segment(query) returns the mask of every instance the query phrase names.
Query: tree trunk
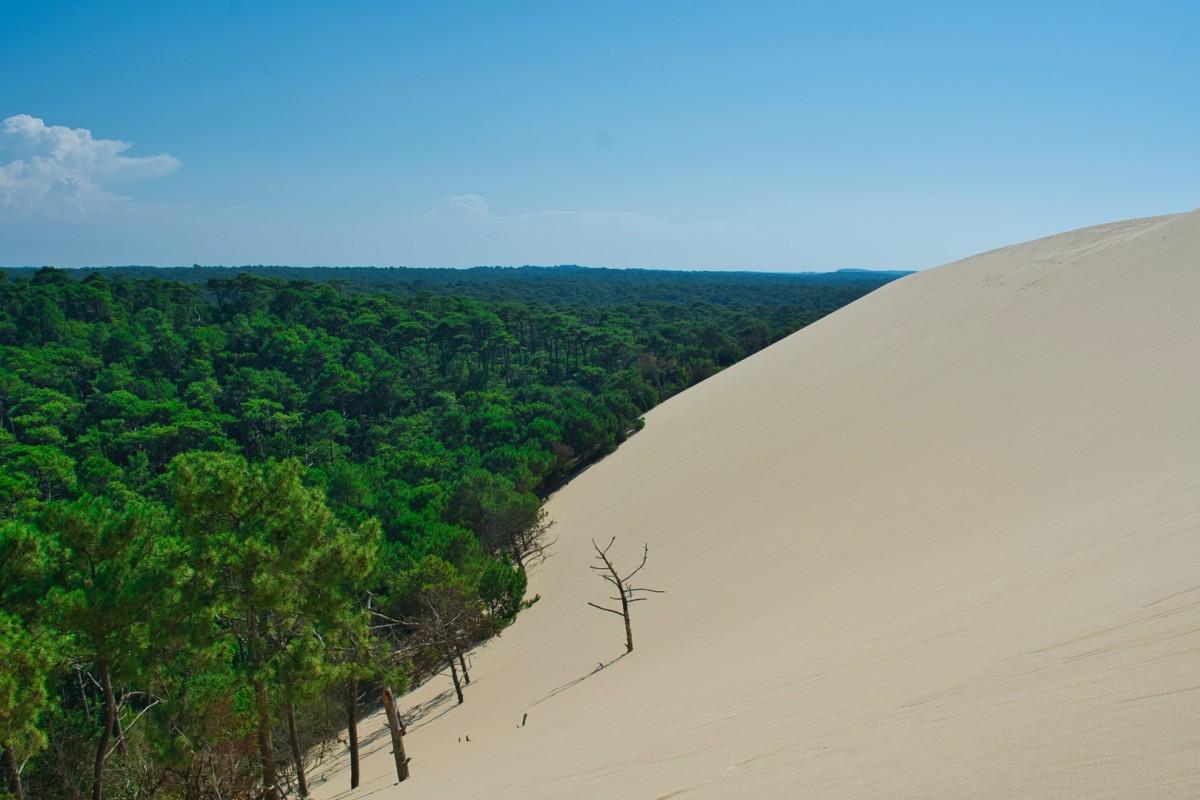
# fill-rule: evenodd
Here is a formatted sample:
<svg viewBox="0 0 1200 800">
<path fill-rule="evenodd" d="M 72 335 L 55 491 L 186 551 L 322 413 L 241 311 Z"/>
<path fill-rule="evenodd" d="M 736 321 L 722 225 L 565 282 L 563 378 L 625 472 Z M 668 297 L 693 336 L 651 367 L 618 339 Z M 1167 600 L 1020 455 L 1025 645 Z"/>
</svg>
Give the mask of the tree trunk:
<svg viewBox="0 0 1200 800">
<path fill-rule="evenodd" d="M 358 680 L 352 680 L 347 700 L 348 726 L 348 734 L 350 754 L 351 780 L 351 789 L 357 788 L 360 780 L 359 749 L 357 725 L 358 689 Z"/>
<path fill-rule="evenodd" d="M 104 658 L 100 658 L 98 664 L 100 675 L 103 698 L 103 707 L 104 719 L 101 735 L 97 745 L 96 755 L 93 769 L 92 800 L 102 800 L 103 792 L 103 778 L 104 764 L 108 751 L 111 734 L 114 727 L 115 715 L 115 709 L 112 697 L 111 678 L 108 663 Z"/>
<path fill-rule="evenodd" d="M 450 668 L 458 704 L 462 704 L 464 700 L 462 689 L 453 654 L 451 653 L 448 658 Z"/>
<path fill-rule="evenodd" d="M 308 798 L 308 789 L 306 772 L 304 766 L 303 753 L 300 746 L 295 717 L 294 705 L 289 691 L 286 701 L 286 713 L 289 730 L 289 740 L 296 774 L 299 793 L 302 798 Z"/>
<path fill-rule="evenodd" d="M 274 760 L 268 689 L 264 681 L 260 678 L 255 678 L 254 683 L 257 711 L 257 730 L 263 783 L 263 800 L 279 800 Z"/>
<path fill-rule="evenodd" d="M 620 590 L 622 609 L 626 635 L 626 643 L 627 653 L 632 652 L 634 647 L 631 626 L 629 604 L 624 586 L 620 586 Z"/>
<path fill-rule="evenodd" d="M 398 782 L 402 782 L 409 777 L 408 759 L 406 755 L 403 737 L 406 732 L 405 727 L 396 707 L 394 697 L 389 687 L 384 686 L 382 690 L 382 699 L 390 730 Z"/>
<path fill-rule="evenodd" d="M 20 773 L 13 750 L 0 744 L 0 747 L 3 751 L 3 761 L 10 792 L 11 792 L 15 800 L 25 800 L 25 796 L 21 782 Z"/>
<path fill-rule="evenodd" d="M 465 686 L 466 685 L 470 685 L 471 681 L 465 659 L 464 653 L 461 647 L 457 647 L 457 655 L 461 669 Z"/>
</svg>

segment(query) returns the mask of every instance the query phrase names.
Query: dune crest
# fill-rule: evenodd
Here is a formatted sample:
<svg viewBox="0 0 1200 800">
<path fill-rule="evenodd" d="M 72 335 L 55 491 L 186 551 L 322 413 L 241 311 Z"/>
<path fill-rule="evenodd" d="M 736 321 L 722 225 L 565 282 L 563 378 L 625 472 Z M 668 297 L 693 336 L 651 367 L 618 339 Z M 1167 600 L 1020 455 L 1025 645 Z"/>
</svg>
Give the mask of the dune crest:
<svg viewBox="0 0 1200 800">
<path fill-rule="evenodd" d="M 427 709 L 411 726 L 412 781 L 397 787 L 380 715 L 369 721 L 363 787 L 351 794 L 340 762 L 326 766 L 313 789 L 322 798 L 891 797 L 1182 797 L 1200 795 L 1200 332 L 1200 212 L 1092 227 L 982 254 L 896 281 L 648 413 L 645 429 L 557 494 L 549 504 L 560 542 L 530 583 L 542 599 L 499 639 L 478 650 L 465 706 L 436 701 L 447 682 L 435 679 L 401 702 Z M 620 620 L 586 607 L 607 593 L 589 571 L 592 543 L 613 537 L 618 560 L 635 561 L 648 541 L 647 582 L 668 592 L 634 608 L 635 651 L 625 658 Z"/>
</svg>

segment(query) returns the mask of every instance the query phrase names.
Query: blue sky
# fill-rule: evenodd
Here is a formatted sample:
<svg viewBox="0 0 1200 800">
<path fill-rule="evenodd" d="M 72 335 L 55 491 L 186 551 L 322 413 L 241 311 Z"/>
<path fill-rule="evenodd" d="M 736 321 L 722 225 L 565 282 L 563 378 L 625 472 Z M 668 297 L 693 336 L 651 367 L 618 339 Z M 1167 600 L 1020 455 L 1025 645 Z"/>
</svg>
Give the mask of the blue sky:
<svg viewBox="0 0 1200 800">
<path fill-rule="evenodd" d="M 451 265 L 528 263 L 785 270 L 921 267 L 1071 227 L 1200 207 L 1200 3 L 1010 3 L 496 2 L 22 2 L 0 0 L 0 161 L 0 264 L 250 263 Z"/>
</svg>

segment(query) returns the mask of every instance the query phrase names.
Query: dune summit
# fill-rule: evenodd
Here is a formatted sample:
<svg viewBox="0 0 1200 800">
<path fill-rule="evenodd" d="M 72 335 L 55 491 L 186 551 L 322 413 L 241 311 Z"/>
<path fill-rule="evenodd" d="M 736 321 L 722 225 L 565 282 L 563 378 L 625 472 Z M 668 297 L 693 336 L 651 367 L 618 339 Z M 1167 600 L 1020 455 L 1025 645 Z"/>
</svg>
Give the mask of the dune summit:
<svg viewBox="0 0 1200 800">
<path fill-rule="evenodd" d="M 381 716 L 369 720 L 363 785 L 351 795 L 342 763 L 329 764 L 314 787 L 318 797 L 558 798 L 891 797 L 1185 797 L 1200 791 L 1200 213 L 1103 225 L 997 250 L 896 281 L 648 413 L 645 429 L 557 494 L 549 505 L 560 541 L 530 585 L 542 598 L 503 635 L 478 651 L 464 706 L 437 699 L 449 680 L 434 679 L 404 700 L 425 710 L 411 725 L 412 781 L 396 787 Z M 634 562 L 649 543 L 648 584 L 669 592 L 635 607 L 636 650 L 625 659 L 620 619 L 586 607 L 608 594 L 591 572 L 591 540 L 614 537 L 618 562 Z"/>
</svg>

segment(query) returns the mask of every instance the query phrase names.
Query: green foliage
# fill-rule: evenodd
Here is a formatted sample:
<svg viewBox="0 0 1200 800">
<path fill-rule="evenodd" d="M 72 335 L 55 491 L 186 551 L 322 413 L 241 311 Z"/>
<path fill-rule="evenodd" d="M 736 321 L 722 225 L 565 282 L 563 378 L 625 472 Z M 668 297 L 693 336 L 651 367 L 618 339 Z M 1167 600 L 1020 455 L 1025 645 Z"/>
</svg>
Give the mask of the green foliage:
<svg viewBox="0 0 1200 800">
<path fill-rule="evenodd" d="M 51 659 L 46 650 L 45 641 L 32 632 L 15 616 L 0 610 L 0 661 L 4 666 L 0 673 L 0 743 L 13 750 L 17 758 L 23 759 L 45 748 L 46 740 L 39 724 L 48 702 L 47 684 L 50 674 Z"/>
<path fill-rule="evenodd" d="M 295 459 L 250 463 L 238 455 L 190 452 L 173 460 L 168 477 L 179 530 L 188 547 L 188 560 L 196 577 L 191 590 L 211 611 L 204 616 L 217 622 L 215 638 L 224 639 L 238 656 L 232 665 L 236 691 L 245 701 L 239 715 L 252 718 L 260 736 L 267 736 L 279 717 L 280 703 L 317 698 L 322 688 L 339 679 L 371 672 L 368 621 L 361 598 L 376 559 L 380 538 L 379 524 L 373 519 L 351 525 L 341 520 L 325 505 L 323 493 L 301 483 L 302 467 Z M 273 763 L 273 752 L 261 757 Z"/>
<path fill-rule="evenodd" d="M 302 466 L 295 460 L 252 464 L 239 456 L 191 452 L 172 462 L 169 480 L 180 533 L 188 545 L 188 562 L 196 576 L 191 592 L 213 607 L 213 616 L 223 622 L 218 635 L 227 637 L 246 654 L 241 664 L 249 681 L 276 681 L 283 664 L 295 675 L 302 671 L 297 665 L 309 664 L 308 673 L 318 672 L 315 635 L 333 640 L 350 635 L 362 620 L 355 588 L 363 586 L 375 560 L 381 532 L 375 519 L 351 525 L 339 520 L 326 505 L 321 492 L 302 485 Z"/>
<path fill-rule="evenodd" d="M 492 616 L 503 622 L 512 620 L 520 609 L 525 594 L 527 583 L 526 573 L 503 561 L 492 560 L 488 562 L 479 578 L 478 593 L 479 597 Z"/>
<path fill-rule="evenodd" d="M 499 552 L 509 552 L 514 536 L 536 523 L 541 504 L 539 498 L 530 491 L 520 491 L 513 480 L 484 470 L 473 470 L 457 482 L 452 494 L 447 511 L 452 521 L 473 531 L 486 549 Z"/>
<path fill-rule="evenodd" d="M 47 553 L 35 528 L 19 522 L 0 522 L 0 666 L 0 746 L 10 749 L 18 760 L 23 760 L 43 749 L 47 745 L 41 719 L 49 710 L 49 683 L 59 661 L 58 647 L 61 642 L 56 632 L 46 624 L 38 602 L 51 583 Z"/>
<path fill-rule="evenodd" d="M 167 535 L 167 515 L 161 506 L 132 495 L 120 506 L 108 497 L 84 496 L 71 502 L 61 501 L 46 506 L 40 525 L 47 538 L 54 567 L 53 586 L 46 598 L 57 627 L 69 635 L 78 656 L 89 660 L 106 659 L 118 676 L 134 679 L 155 648 L 165 644 L 158 636 L 160 615 L 173 613 L 180 581 L 177 539 Z"/>
</svg>

